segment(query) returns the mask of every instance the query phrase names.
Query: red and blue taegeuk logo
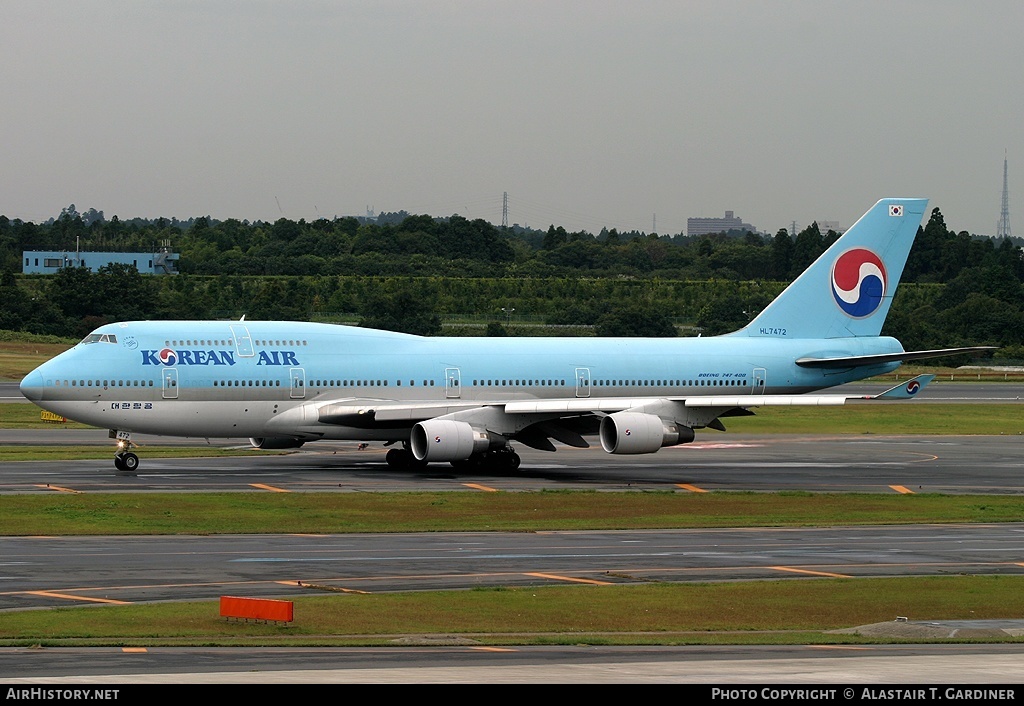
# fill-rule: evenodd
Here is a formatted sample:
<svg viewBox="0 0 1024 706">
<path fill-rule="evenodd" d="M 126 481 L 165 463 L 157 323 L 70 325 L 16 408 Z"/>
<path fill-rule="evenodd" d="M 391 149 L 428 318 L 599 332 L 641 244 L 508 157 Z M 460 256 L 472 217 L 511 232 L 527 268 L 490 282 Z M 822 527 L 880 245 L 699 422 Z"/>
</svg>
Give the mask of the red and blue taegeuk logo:
<svg viewBox="0 0 1024 706">
<path fill-rule="evenodd" d="M 845 252 L 838 257 L 832 268 L 831 285 L 833 296 L 838 306 L 848 315 L 855 318 L 863 318 L 873 314 L 879 307 L 887 290 L 887 276 L 884 264 L 881 259 L 873 252 L 864 248 L 855 248 Z"/>
<path fill-rule="evenodd" d="M 172 349 L 168 348 L 164 348 L 159 351 L 158 356 L 159 361 L 163 364 L 169 366 L 175 365 L 177 358 L 176 352 Z"/>
</svg>

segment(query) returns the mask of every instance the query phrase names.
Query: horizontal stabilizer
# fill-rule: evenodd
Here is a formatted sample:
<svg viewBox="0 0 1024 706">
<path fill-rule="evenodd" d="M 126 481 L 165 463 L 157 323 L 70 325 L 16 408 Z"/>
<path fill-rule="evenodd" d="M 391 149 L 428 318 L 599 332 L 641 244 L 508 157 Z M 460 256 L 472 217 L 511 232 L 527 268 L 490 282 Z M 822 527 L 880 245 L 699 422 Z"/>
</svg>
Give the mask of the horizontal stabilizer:
<svg viewBox="0 0 1024 706">
<path fill-rule="evenodd" d="M 934 374 L 924 374 L 915 377 L 907 381 L 875 395 L 865 396 L 864 399 L 907 399 L 915 397 L 920 391 L 936 377 Z"/>
<path fill-rule="evenodd" d="M 795 361 L 798 366 L 813 368 L 844 368 L 879 364 L 902 361 L 925 359 L 994 350 L 997 346 L 979 346 L 970 347 L 917 351 L 907 351 L 895 353 L 827 358 L 801 358 Z"/>
</svg>

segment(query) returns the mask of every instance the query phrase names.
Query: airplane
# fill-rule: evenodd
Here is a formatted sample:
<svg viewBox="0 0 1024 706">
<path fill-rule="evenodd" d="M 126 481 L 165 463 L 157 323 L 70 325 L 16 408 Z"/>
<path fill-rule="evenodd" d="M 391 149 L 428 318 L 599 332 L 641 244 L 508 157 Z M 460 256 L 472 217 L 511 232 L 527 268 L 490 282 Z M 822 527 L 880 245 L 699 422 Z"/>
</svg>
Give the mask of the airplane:
<svg viewBox="0 0 1024 706">
<path fill-rule="evenodd" d="M 46 411 L 108 430 L 117 443 L 115 468 L 133 472 L 139 465 L 131 434 L 208 438 L 247 438 L 260 449 L 296 448 L 315 440 L 349 440 L 390 446 L 384 458 L 391 468 L 412 469 L 443 461 L 457 468 L 517 469 L 521 463 L 512 443 L 555 452 L 555 443 L 584 448 L 596 434 L 605 453 L 646 454 L 695 440 L 695 429 L 725 429 L 722 418 L 753 414 L 752 408 L 774 405 L 834 405 L 857 399 L 912 398 L 934 376 L 921 376 L 873 396 L 811 393 L 894 371 L 905 361 L 989 350 L 988 346 L 909 351 L 881 330 L 928 202 L 922 198 L 886 198 L 879 201 L 745 327 L 725 335 L 676 338 L 497 337 L 429 337 L 343 325 L 290 321 L 134 321 L 101 325 L 72 348 L 32 370 L 19 385 L 23 395 Z"/>
</svg>

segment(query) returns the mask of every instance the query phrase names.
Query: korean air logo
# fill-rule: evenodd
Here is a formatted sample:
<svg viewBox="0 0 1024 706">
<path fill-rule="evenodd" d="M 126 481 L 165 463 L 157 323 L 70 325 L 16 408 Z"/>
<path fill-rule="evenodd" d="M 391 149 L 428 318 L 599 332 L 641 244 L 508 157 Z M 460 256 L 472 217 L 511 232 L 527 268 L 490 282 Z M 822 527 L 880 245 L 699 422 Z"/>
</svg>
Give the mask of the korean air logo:
<svg viewBox="0 0 1024 706">
<path fill-rule="evenodd" d="M 879 308 L 887 289 L 887 277 L 884 263 L 875 253 L 864 248 L 855 248 L 845 252 L 838 257 L 833 266 L 831 280 L 832 293 L 837 304 L 848 316 L 855 318 L 864 318 L 871 315 Z"/>
<path fill-rule="evenodd" d="M 919 391 L 921 387 L 920 383 L 916 380 L 912 380 L 914 381 L 910 381 L 906 387 L 906 392 L 910 395 L 916 395 Z"/>
<path fill-rule="evenodd" d="M 434 439 L 435 443 L 441 443 L 442 439 L 441 436 L 435 436 Z"/>
<path fill-rule="evenodd" d="M 160 350 L 157 357 L 160 363 L 164 365 L 171 366 L 175 365 L 177 361 L 177 354 L 173 349 L 165 348 Z"/>
</svg>

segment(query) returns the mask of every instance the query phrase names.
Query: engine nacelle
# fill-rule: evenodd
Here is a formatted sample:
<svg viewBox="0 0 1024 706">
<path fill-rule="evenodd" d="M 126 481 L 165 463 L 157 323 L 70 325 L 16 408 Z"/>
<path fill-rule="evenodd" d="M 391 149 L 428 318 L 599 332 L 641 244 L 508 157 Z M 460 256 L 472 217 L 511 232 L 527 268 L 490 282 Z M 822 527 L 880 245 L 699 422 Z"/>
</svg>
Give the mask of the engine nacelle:
<svg viewBox="0 0 1024 706">
<path fill-rule="evenodd" d="M 693 429 L 650 414 L 631 412 L 617 412 L 602 419 L 599 432 L 601 444 L 605 452 L 612 454 L 634 454 L 653 453 L 666 446 L 692 442 L 695 437 Z"/>
<path fill-rule="evenodd" d="M 413 426 L 410 441 L 410 448 L 413 455 L 418 461 L 452 461 L 465 460 L 475 453 L 485 452 L 491 445 L 486 431 L 475 430 L 469 423 L 454 420 L 434 419 L 418 423 Z"/>
<path fill-rule="evenodd" d="M 255 448 L 264 449 L 284 449 L 301 447 L 306 441 L 290 437 L 254 437 L 249 439 L 250 444 Z"/>
</svg>

